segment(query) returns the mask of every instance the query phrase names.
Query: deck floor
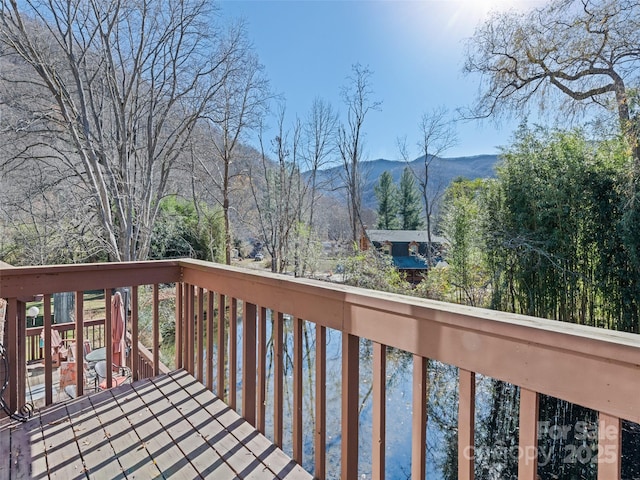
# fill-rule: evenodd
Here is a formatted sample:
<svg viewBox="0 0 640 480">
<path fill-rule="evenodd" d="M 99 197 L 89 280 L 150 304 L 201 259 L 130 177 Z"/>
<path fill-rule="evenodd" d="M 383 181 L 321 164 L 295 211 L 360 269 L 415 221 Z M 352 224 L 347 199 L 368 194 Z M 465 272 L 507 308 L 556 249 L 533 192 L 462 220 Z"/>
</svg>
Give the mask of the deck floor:
<svg viewBox="0 0 640 480">
<path fill-rule="evenodd" d="M 0 427 L 0 478 L 60 479 L 171 478 L 188 479 L 203 478 L 228 479 L 312 479 L 309 474 L 188 373 L 177 371 L 169 374 L 93 394 L 43 409 L 27 422 L 5 421 Z"/>
</svg>

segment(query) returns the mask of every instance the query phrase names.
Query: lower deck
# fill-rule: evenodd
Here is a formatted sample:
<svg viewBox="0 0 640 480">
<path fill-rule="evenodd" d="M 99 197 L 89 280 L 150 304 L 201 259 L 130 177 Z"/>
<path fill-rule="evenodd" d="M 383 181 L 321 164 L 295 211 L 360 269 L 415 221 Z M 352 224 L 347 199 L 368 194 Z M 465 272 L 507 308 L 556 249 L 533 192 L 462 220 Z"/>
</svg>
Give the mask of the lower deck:
<svg viewBox="0 0 640 480">
<path fill-rule="evenodd" d="M 0 450 L 12 454 L 0 456 L 0 478 L 66 479 L 95 478 L 171 478 L 312 479 L 309 474 L 191 375 L 181 370 L 79 398 L 41 410 L 25 423 L 5 421 L 0 427 Z"/>
</svg>

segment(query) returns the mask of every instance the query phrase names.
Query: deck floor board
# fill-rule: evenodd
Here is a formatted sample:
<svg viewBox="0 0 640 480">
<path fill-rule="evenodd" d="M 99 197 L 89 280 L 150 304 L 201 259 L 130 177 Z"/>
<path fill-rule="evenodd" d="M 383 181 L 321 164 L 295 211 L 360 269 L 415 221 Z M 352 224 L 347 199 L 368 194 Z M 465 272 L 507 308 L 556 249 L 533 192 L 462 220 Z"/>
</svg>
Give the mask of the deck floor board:
<svg viewBox="0 0 640 480">
<path fill-rule="evenodd" d="M 223 455 L 237 448 L 238 443 L 244 445 L 256 457 L 243 465 L 237 465 L 242 478 L 260 478 L 268 472 L 275 478 L 295 478 L 298 473 L 302 474 L 306 472 L 281 450 L 277 448 L 263 435 L 259 435 L 255 428 L 246 422 L 238 422 L 238 416 L 232 409 L 217 398 L 212 402 L 208 396 L 198 386 L 197 381 L 193 381 L 187 376 L 177 373 L 172 375 L 176 383 L 180 384 L 191 397 L 210 415 L 217 420 L 223 429 L 231 434 L 230 438 L 220 446 L 227 445 L 228 450 L 223 451 Z M 262 464 L 262 469 L 254 468 L 258 463 Z"/>
<path fill-rule="evenodd" d="M 207 477 L 209 473 L 214 471 L 230 479 L 237 478 L 235 471 L 221 457 L 218 452 L 219 445 L 210 444 L 208 439 L 214 434 L 219 434 L 223 430 L 216 421 L 206 414 L 192 398 L 188 397 L 185 391 L 173 381 L 169 384 L 162 381 L 153 380 L 158 390 L 172 399 L 175 410 L 181 413 L 183 420 L 180 424 L 182 428 L 187 428 L 187 434 L 174 427 L 173 432 L 185 454 L 203 476 Z M 188 435 L 188 431 L 199 431 L 199 436 Z"/>
<path fill-rule="evenodd" d="M 124 477 L 135 471 L 137 478 L 160 478 L 160 471 L 156 465 L 148 461 L 149 455 L 136 432 L 120 407 L 113 408 L 114 398 L 111 402 L 101 401 L 95 397 L 89 397 L 103 430 L 105 438 L 109 438 L 113 451 L 117 453 L 117 458 Z M 110 435 L 111 430 L 119 433 L 116 435 Z"/>
<path fill-rule="evenodd" d="M 23 424 L 7 421 L 0 424 L 0 446 L 11 453 L 0 465 L 0 478 L 66 479 L 135 479 L 162 478 L 263 479 L 312 479 L 310 475 L 272 444 L 192 376 L 182 370 L 99 392 L 40 410 L 32 419 Z"/>
</svg>

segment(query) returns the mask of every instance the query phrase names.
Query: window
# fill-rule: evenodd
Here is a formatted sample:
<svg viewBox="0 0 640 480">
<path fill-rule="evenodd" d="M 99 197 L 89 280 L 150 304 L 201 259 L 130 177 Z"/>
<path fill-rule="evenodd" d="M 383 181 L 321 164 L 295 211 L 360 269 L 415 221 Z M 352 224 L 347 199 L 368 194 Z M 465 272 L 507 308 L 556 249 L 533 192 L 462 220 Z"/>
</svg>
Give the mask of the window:
<svg viewBox="0 0 640 480">
<path fill-rule="evenodd" d="M 414 242 L 412 242 L 409 246 L 409 255 L 412 256 L 416 256 L 418 253 L 418 244 Z"/>
</svg>

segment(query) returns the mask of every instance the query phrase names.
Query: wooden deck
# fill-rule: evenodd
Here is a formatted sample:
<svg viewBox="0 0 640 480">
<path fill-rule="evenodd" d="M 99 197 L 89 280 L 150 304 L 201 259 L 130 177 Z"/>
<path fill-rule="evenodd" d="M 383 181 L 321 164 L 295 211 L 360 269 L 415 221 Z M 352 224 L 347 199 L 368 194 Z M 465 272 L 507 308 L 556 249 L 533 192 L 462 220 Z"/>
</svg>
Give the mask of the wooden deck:
<svg viewBox="0 0 640 480">
<path fill-rule="evenodd" d="M 264 479 L 312 479 L 310 475 L 189 374 L 181 370 L 169 374 L 104 391 L 43 409 L 26 423 L 5 421 L 0 427 L 0 478 L 63 479 L 167 478 Z"/>
</svg>

